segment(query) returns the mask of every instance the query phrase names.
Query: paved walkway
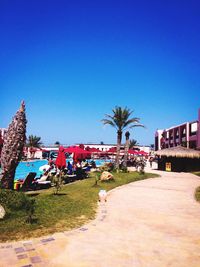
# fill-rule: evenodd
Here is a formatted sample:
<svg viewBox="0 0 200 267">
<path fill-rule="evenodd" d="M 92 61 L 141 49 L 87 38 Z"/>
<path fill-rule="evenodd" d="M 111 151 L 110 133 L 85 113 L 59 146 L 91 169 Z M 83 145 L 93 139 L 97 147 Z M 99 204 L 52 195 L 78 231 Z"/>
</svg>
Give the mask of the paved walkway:
<svg viewBox="0 0 200 267">
<path fill-rule="evenodd" d="M 151 179 L 136 182 L 117 188 L 110 192 L 106 203 L 99 204 L 99 211 L 96 219 L 88 224 L 78 229 L 68 232 L 57 233 L 51 236 L 25 241 L 0 244 L 0 267 L 24 266 L 81 267 L 181 267 L 200 267 L 200 204 L 194 200 L 194 192 L 196 187 L 200 185 L 200 179 L 192 174 L 180 173 L 170 173 L 154 171 L 163 175 L 159 178 Z"/>
</svg>

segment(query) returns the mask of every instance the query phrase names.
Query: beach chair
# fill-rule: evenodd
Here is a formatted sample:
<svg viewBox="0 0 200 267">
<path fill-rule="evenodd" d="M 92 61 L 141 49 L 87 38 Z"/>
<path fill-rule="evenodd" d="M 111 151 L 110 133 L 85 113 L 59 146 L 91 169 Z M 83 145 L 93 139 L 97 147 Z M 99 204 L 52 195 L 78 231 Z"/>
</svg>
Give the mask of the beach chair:
<svg viewBox="0 0 200 267">
<path fill-rule="evenodd" d="M 20 186 L 16 187 L 17 189 L 21 191 L 34 190 L 34 180 L 36 176 L 36 172 L 30 172 L 26 177 L 24 180 L 25 181 L 19 181 L 21 180 L 16 181 L 16 184 Z"/>
<path fill-rule="evenodd" d="M 77 176 L 75 175 L 77 174 L 66 174 L 63 179 L 64 179 L 64 182 L 65 184 L 70 183 L 76 181 Z"/>
<path fill-rule="evenodd" d="M 35 190 L 38 189 L 43 189 L 50 188 L 51 186 L 51 181 L 49 180 L 47 180 L 51 177 L 49 176 L 50 174 L 46 175 L 43 175 L 41 178 L 34 181 Z"/>
</svg>

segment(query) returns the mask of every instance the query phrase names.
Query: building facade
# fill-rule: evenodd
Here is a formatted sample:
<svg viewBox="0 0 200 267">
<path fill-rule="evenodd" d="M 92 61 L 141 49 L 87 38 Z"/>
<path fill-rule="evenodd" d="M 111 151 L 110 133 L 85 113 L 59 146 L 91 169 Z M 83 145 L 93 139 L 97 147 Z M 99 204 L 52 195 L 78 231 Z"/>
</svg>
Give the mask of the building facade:
<svg viewBox="0 0 200 267">
<path fill-rule="evenodd" d="M 198 111 L 198 119 L 191 122 L 186 122 L 176 126 L 171 127 L 167 129 L 159 130 L 156 131 L 155 136 L 155 150 L 158 150 L 166 148 L 174 147 L 180 145 L 189 148 L 196 149 L 200 150 L 200 108 Z"/>
<path fill-rule="evenodd" d="M 85 149 L 87 147 L 94 148 L 98 149 L 103 152 L 107 152 L 110 148 L 116 147 L 116 144 L 101 144 L 89 143 L 86 143 L 82 144 L 76 144 L 77 146 L 82 145 L 84 145 Z M 146 145 L 142 146 L 138 145 L 139 146 L 134 146 L 135 151 L 136 150 L 143 151 L 150 154 L 151 150 L 150 146 L 144 146 Z M 121 145 L 121 150 L 124 150 L 124 145 Z"/>
</svg>

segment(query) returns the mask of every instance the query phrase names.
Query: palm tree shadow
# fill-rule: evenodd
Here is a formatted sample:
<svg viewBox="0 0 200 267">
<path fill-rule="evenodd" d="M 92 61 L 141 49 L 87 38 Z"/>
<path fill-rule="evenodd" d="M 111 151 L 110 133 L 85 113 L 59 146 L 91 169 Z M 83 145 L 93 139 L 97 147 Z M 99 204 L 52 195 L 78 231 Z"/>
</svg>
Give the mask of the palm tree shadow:
<svg viewBox="0 0 200 267">
<path fill-rule="evenodd" d="M 58 194 L 54 194 L 54 196 L 60 196 L 67 195 L 67 193 L 56 193 Z"/>
</svg>

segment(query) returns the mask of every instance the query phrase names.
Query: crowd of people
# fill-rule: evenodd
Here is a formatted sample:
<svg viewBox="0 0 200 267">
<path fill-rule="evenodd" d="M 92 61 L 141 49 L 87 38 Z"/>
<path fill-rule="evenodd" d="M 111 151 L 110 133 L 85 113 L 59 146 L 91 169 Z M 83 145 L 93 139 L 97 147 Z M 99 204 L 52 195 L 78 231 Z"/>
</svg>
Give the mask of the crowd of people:
<svg viewBox="0 0 200 267">
<path fill-rule="evenodd" d="M 45 180 L 46 180 L 52 176 L 63 176 L 68 175 L 66 176 L 75 175 L 79 178 L 83 178 L 86 177 L 87 173 L 92 169 L 90 168 L 96 168 L 96 164 L 95 161 L 92 161 L 88 162 L 88 161 L 84 159 L 85 160 L 73 161 L 72 163 L 69 161 L 67 162 L 67 166 L 63 168 L 60 169 L 58 168 L 53 160 L 49 160 L 47 166 L 45 165 L 41 172 L 41 174 L 40 179 Z"/>
</svg>

